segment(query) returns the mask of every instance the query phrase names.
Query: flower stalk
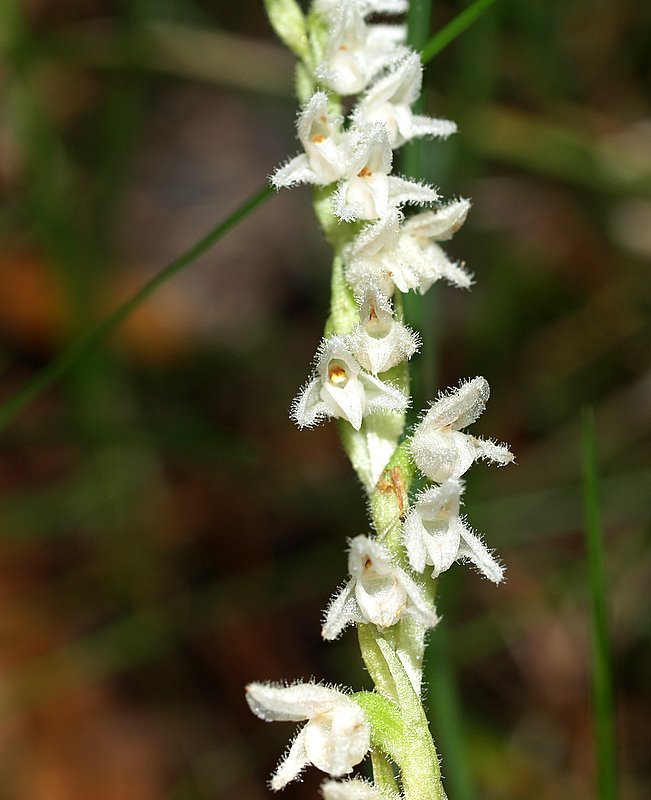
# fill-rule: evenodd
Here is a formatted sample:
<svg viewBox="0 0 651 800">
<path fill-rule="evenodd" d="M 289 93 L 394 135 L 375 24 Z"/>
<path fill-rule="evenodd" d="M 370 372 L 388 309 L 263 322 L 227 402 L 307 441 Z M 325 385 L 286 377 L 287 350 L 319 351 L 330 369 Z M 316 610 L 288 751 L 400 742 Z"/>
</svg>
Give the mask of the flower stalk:
<svg viewBox="0 0 651 800">
<path fill-rule="evenodd" d="M 502 465 L 513 459 L 508 447 L 464 432 L 482 413 L 489 395 L 488 383 L 480 376 L 438 396 L 413 432 L 406 431 L 406 412 L 410 404 L 409 360 L 420 347 L 420 335 L 404 324 L 402 293 L 425 293 L 439 278 L 466 290 L 474 281 L 463 265 L 451 261 L 439 244 L 452 236 L 465 221 L 471 202 L 461 198 L 440 205 L 435 187 L 393 173 L 394 152 L 413 139 L 436 136 L 443 139 L 457 131 L 454 122 L 421 115 L 422 66 L 419 55 L 405 45 L 407 0 L 314 0 L 305 15 L 294 0 L 264 0 L 276 34 L 298 55 L 297 94 L 301 104 L 296 133 L 303 150 L 278 168 L 270 180 L 276 189 L 307 183 L 312 186 L 315 215 L 333 251 L 330 311 L 311 374 L 295 399 L 289 416 L 301 428 L 336 419 L 344 449 L 364 488 L 369 510 L 369 532 L 349 541 L 348 578 L 335 593 L 325 614 L 322 635 L 327 642 L 338 638 L 348 626 L 356 626 L 362 657 L 376 690 L 356 693 L 318 684 L 275 685 L 252 683 L 246 690 L 251 709 L 263 719 L 305 721 L 272 778 L 271 789 L 281 789 L 310 763 L 338 780 L 326 782 L 321 789 L 326 800 L 446 800 L 439 761 L 420 697 L 426 632 L 438 624 L 435 601 L 438 576 L 456 561 L 471 562 L 486 578 L 499 583 L 504 570 L 460 514 L 464 485 L 461 477 L 479 458 Z M 346 777 L 369 752 L 373 767 L 373 783 Z M 415 483 L 427 487 L 414 498 Z"/>
</svg>

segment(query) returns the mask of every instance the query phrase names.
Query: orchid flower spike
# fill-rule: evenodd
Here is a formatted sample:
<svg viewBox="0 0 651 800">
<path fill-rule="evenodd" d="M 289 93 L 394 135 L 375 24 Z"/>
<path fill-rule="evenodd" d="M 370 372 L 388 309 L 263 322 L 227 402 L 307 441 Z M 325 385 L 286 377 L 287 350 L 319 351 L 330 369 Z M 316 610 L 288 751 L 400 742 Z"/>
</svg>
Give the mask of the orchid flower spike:
<svg viewBox="0 0 651 800">
<path fill-rule="evenodd" d="M 439 483 L 460 478 L 477 459 L 484 459 L 503 465 L 510 463 L 515 459 L 506 445 L 460 432 L 476 420 L 483 412 L 490 393 L 489 385 L 482 376 L 459 384 L 459 388 L 441 396 L 434 402 L 413 434 L 411 448 L 415 463 L 428 478 Z"/>
<path fill-rule="evenodd" d="M 423 69 L 419 53 L 409 52 L 406 56 L 393 64 L 388 73 L 374 82 L 353 112 L 353 119 L 359 124 L 377 122 L 385 124 L 391 146 L 394 150 L 413 138 L 428 136 L 446 138 L 457 131 L 457 125 L 452 121 L 413 114 L 411 107 L 421 94 Z"/>
<path fill-rule="evenodd" d="M 386 371 L 399 363 L 408 359 L 417 351 L 420 345 L 420 338 L 414 331 L 395 319 L 390 299 L 375 287 L 369 286 L 359 299 L 360 309 L 360 323 L 349 336 L 349 340 L 352 352 L 358 363 L 375 375 Z"/>
<path fill-rule="evenodd" d="M 290 416 L 301 427 L 311 427 L 326 418 L 331 417 L 346 419 L 357 431 L 361 427 L 364 416 L 376 412 L 404 412 L 408 404 L 408 398 L 397 388 L 380 380 L 362 368 L 352 354 L 348 338 L 343 336 L 333 336 L 322 341 L 318 354 L 315 374 L 301 390 L 293 403 Z"/>
<path fill-rule="evenodd" d="M 246 699 L 254 714 L 265 721 L 307 721 L 294 738 L 287 753 L 279 764 L 270 781 L 271 790 L 277 791 L 299 776 L 304 767 L 311 764 L 335 778 L 350 773 L 354 765 L 362 761 L 370 747 L 370 728 L 364 711 L 351 699 L 341 692 L 333 688 L 313 683 L 297 683 L 286 687 L 267 683 L 251 683 L 246 688 Z"/>
<path fill-rule="evenodd" d="M 410 564 L 415 571 L 423 572 L 427 564 L 433 566 L 432 577 L 436 577 L 449 568 L 454 561 L 471 561 L 483 575 L 497 584 L 503 579 L 504 570 L 479 538 L 459 515 L 463 483 L 458 480 L 449 480 L 438 486 L 432 487 L 421 494 L 404 522 L 404 545 L 408 555 Z"/>
<path fill-rule="evenodd" d="M 450 261 L 444 252 L 434 241 L 450 238 L 463 222 L 469 210 L 470 202 L 466 200 L 458 200 L 441 208 L 416 214 L 403 223 L 403 214 L 398 209 L 391 209 L 376 222 L 365 227 L 344 252 L 346 280 L 357 293 L 368 283 L 375 283 L 386 295 L 391 295 L 396 287 L 402 293 L 414 289 L 422 294 L 441 277 L 459 288 L 468 288 L 472 283 L 472 276 L 460 266 Z"/>
<path fill-rule="evenodd" d="M 398 800 L 398 794 L 385 789 L 383 790 L 361 778 L 357 777 L 342 781 L 335 781 L 329 780 L 324 782 L 321 787 L 321 790 L 324 800 Z"/>
<path fill-rule="evenodd" d="M 324 186 L 336 181 L 344 176 L 347 162 L 346 147 L 346 134 L 342 131 L 342 118 L 328 112 L 328 97 L 324 92 L 318 91 L 312 96 L 298 116 L 297 125 L 298 137 L 304 148 L 304 153 L 298 155 L 282 166 L 271 177 L 272 184 L 275 188 L 288 187 L 302 183 Z"/>
<path fill-rule="evenodd" d="M 406 203 L 421 204 L 435 202 L 438 198 L 438 193 L 434 187 L 391 175 L 392 161 L 392 154 L 385 126 L 379 123 L 354 128 L 350 131 L 349 160 L 345 178 L 341 181 L 333 198 L 334 214 L 343 221 L 370 220 L 381 218 L 391 209 Z"/>
<path fill-rule="evenodd" d="M 316 76 L 324 85 L 341 95 L 354 95 L 364 90 L 374 76 L 398 56 L 407 52 L 405 47 L 406 29 L 405 25 L 389 24 L 367 24 L 364 19 L 367 14 L 376 11 L 375 4 L 353 0 L 340 0 L 338 4 L 328 3 L 328 11 L 326 15 L 332 23 L 324 51 L 324 59 L 316 68 Z"/>
<path fill-rule="evenodd" d="M 426 627 L 435 627 L 438 622 L 436 611 L 422 590 L 408 574 L 394 563 L 388 550 L 368 537 L 361 535 L 351 541 L 348 563 L 351 578 L 341 591 L 333 597 L 326 612 L 322 633 L 324 640 L 335 640 L 348 625 L 355 623 L 371 623 L 382 629 L 394 626 L 405 614 L 414 617 Z"/>
</svg>

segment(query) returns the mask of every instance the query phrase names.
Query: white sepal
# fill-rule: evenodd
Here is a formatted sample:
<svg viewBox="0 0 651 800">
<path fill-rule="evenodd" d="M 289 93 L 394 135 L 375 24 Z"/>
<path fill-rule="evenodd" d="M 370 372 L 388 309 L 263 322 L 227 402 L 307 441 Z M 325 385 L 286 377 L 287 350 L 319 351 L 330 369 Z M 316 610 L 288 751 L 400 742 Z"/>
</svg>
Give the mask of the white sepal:
<svg viewBox="0 0 651 800">
<path fill-rule="evenodd" d="M 405 615 L 413 616 L 426 627 L 434 627 L 438 622 L 436 611 L 422 590 L 410 576 L 393 562 L 391 555 L 383 546 L 365 536 L 357 536 L 351 542 L 349 560 L 350 579 L 340 592 L 334 596 L 326 612 L 322 633 L 323 639 L 334 640 L 350 624 L 361 622 L 375 624 L 380 630 L 393 626 Z"/>
<path fill-rule="evenodd" d="M 459 388 L 441 396 L 434 402 L 413 434 L 411 448 L 415 463 L 428 478 L 439 483 L 460 478 L 470 467 L 474 461 L 481 458 L 503 465 L 513 461 L 513 457 L 507 446 L 463 433 L 459 430 L 473 423 L 483 411 L 490 392 L 488 383 L 484 378 L 478 377 L 460 384 Z"/>
<path fill-rule="evenodd" d="M 435 282 L 441 278 L 460 288 L 469 288 L 472 283 L 472 276 L 459 265 L 451 261 L 436 242 L 450 238 L 463 222 L 471 205 L 468 200 L 461 199 L 435 210 L 421 212 L 404 221 L 403 216 L 399 210 L 392 208 L 376 222 L 365 227 L 345 251 L 345 267 L 347 281 L 358 294 L 367 283 L 375 283 L 386 295 L 391 295 L 396 287 L 402 292 L 416 290 L 422 294 Z"/>
<path fill-rule="evenodd" d="M 427 564 L 433 567 L 432 576 L 436 577 L 450 567 L 454 561 L 470 560 L 486 578 L 498 584 L 503 579 L 503 569 L 459 514 L 461 494 L 463 490 L 463 483 L 458 480 L 449 480 L 438 486 L 432 487 L 421 494 L 404 522 L 404 544 L 412 569 L 422 573 Z"/>
<path fill-rule="evenodd" d="M 311 764 L 334 777 L 338 777 L 349 773 L 364 757 L 370 748 L 370 728 L 364 712 L 356 703 L 341 692 L 333 688 L 313 683 L 299 683 L 287 686 L 261 683 L 252 683 L 246 687 L 246 699 L 253 713 L 265 721 L 307 721 L 294 738 L 287 753 L 278 766 L 271 780 L 271 787 L 275 792 L 299 776 L 304 767 Z"/>
<path fill-rule="evenodd" d="M 387 73 L 374 82 L 353 112 L 354 118 L 358 123 L 366 123 L 379 122 L 385 125 L 391 147 L 395 149 L 413 138 L 431 135 L 446 138 L 457 130 L 456 124 L 448 120 L 417 116 L 412 113 L 411 106 L 420 95 L 422 84 L 422 64 L 419 54 L 410 51 L 404 58 L 395 62 Z"/>
<path fill-rule="evenodd" d="M 405 13 L 408 9 L 408 0 L 357 0 L 357 4 L 364 15 L 375 14 L 398 15 Z M 341 5 L 341 0 L 314 0 L 310 9 L 323 14 L 330 14 L 337 11 Z"/>
<path fill-rule="evenodd" d="M 297 125 L 298 137 L 304 149 L 304 153 L 298 155 L 282 166 L 272 175 L 271 181 L 274 188 L 289 187 L 302 182 L 317 185 L 327 185 L 340 179 L 345 174 L 348 161 L 347 137 L 342 128 L 342 121 L 340 117 L 329 113 L 327 95 L 320 90 L 312 96 L 298 116 Z"/>
<path fill-rule="evenodd" d="M 359 299 L 360 307 L 360 323 L 350 334 L 351 349 L 357 361 L 366 369 L 375 374 L 381 373 L 410 358 L 417 350 L 420 344 L 420 339 L 414 331 L 395 319 L 390 299 L 371 285 Z"/>
<path fill-rule="evenodd" d="M 364 18 L 369 12 L 359 0 L 341 0 L 335 7 L 334 3 L 329 7 L 327 15 L 332 22 L 325 48 L 324 60 L 317 66 L 316 75 L 319 80 L 338 94 L 347 95 L 357 94 L 365 89 L 373 77 L 395 58 L 407 52 L 403 44 L 406 37 L 406 29 L 405 25 L 367 24 Z"/>
<path fill-rule="evenodd" d="M 352 354 L 348 336 L 333 336 L 322 341 L 318 352 L 315 374 L 301 390 L 293 403 L 290 416 L 301 427 L 311 427 L 326 418 L 341 418 L 346 420 L 358 431 L 361 427 L 364 416 L 376 412 L 403 412 L 408 404 L 408 398 L 397 388 L 379 379 L 362 368 Z"/>
<path fill-rule="evenodd" d="M 377 786 L 358 777 L 342 781 L 327 781 L 322 784 L 321 789 L 324 800 L 397 800 L 398 796 L 397 793 L 379 789 Z"/>
</svg>

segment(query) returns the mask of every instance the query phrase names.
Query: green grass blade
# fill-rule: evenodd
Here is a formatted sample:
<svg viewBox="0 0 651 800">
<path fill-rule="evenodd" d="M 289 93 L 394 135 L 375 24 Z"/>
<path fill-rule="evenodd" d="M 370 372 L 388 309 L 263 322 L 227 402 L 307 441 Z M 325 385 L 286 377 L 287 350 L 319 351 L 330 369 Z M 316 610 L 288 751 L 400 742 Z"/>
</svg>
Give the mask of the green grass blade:
<svg viewBox="0 0 651 800">
<path fill-rule="evenodd" d="M 480 16 L 497 0 L 475 0 L 475 1 L 435 34 L 425 45 L 422 50 L 421 56 L 423 64 L 426 64 L 435 56 L 469 27 Z"/>
<path fill-rule="evenodd" d="M 582 446 L 585 530 L 592 623 L 593 655 L 593 692 L 595 744 L 598 788 L 597 797 L 601 800 L 614 800 L 617 796 L 617 776 L 615 722 L 607 618 L 607 597 L 606 592 L 602 533 L 593 410 L 587 409 L 583 411 L 582 428 Z"/>
<path fill-rule="evenodd" d="M 94 328 L 76 340 L 55 358 L 29 382 L 0 406 L 0 431 L 13 421 L 23 408 L 36 398 L 53 383 L 60 378 L 96 349 L 124 320 L 162 285 L 209 250 L 216 242 L 243 220 L 270 196 L 274 190 L 269 186 L 265 186 L 241 205 L 224 220 L 182 254 L 163 268 L 134 295 Z"/>
</svg>

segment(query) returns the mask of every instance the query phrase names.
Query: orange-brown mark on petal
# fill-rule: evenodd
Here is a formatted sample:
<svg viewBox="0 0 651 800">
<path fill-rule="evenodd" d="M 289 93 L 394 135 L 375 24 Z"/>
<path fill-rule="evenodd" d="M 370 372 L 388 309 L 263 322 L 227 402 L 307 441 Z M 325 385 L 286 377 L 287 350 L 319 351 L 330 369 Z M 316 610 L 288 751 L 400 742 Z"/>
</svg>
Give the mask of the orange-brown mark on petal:
<svg viewBox="0 0 651 800">
<path fill-rule="evenodd" d="M 324 135 L 320 134 L 316 134 L 311 139 L 312 143 L 318 144 L 323 142 L 326 138 Z"/>
<path fill-rule="evenodd" d="M 341 51 L 348 51 L 349 49 L 347 45 L 343 44 L 341 44 L 338 49 Z"/>
<path fill-rule="evenodd" d="M 327 122 L 327 117 L 325 114 L 321 114 L 319 117 L 319 121 L 324 124 L 328 123 Z"/>
<path fill-rule="evenodd" d="M 335 386 L 340 386 L 346 382 L 348 377 L 345 369 L 339 364 L 331 364 L 328 370 L 328 380 Z"/>
<path fill-rule="evenodd" d="M 377 312 L 374 305 L 370 305 L 369 316 L 369 320 L 371 321 L 378 320 L 379 318 L 377 314 Z"/>
<path fill-rule="evenodd" d="M 367 556 L 364 562 L 364 570 L 366 570 L 372 568 L 372 562 L 371 558 Z"/>
<path fill-rule="evenodd" d="M 372 171 L 367 167 L 369 166 L 364 166 L 360 172 L 358 173 L 358 177 L 364 178 L 372 176 Z"/>
</svg>

